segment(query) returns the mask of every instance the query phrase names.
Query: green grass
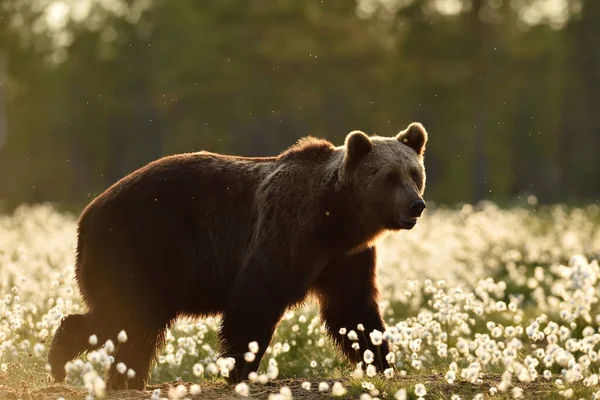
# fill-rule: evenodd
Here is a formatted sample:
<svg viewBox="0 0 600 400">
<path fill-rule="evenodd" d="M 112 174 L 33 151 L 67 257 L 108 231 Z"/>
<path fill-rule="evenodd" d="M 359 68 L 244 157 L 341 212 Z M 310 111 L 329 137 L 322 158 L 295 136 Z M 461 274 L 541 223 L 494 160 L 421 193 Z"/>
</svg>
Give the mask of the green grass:
<svg viewBox="0 0 600 400">
<path fill-rule="evenodd" d="M 600 344 L 598 291 L 600 243 L 600 208 L 594 205 L 580 208 L 553 207 L 501 209 L 488 203 L 477 209 L 467 206 L 458 210 L 434 207 L 412 231 L 389 235 L 378 246 L 381 305 L 396 358 L 391 380 L 381 375 L 352 378 L 354 367 L 341 357 L 322 327 L 314 302 L 288 312 L 281 322 L 258 372 L 265 373 L 269 363 L 277 363 L 278 379 L 250 385 L 250 398 L 265 398 L 287 385 L 296 398 L 326 398 L 336 380 L 344 385 L 347 398 L 355 398 L 375 387 L 379 398 L 391 399 L 402 388 L 415 399 L 414 386 L 422 382 L 427 389 L 426 399 L 449 398 L 454 394 L 469 400 L 480 394 L 485 398 L 512 398 L 514 387 L 522 388 L 525 398 L 564 398 L 564 390 L 573 390 L 572 398 L 591 398 L 598 388 L 593 383 L 600 366 L 597 352 Z M 100 377 L 105 369 L 82 355 L 79 367 L 71 368 L 66 385 L 54 386 L 46 369 L 47 348 L 62 315 L 84 311 L 72 274 L 75 242 L 75 216 L 59 213 L 49 206 L 22 207 L 10 215 L 0 215 L 0 396 L 19 396 L 24 392 L 42 399 L 59 397 L 84 398 L 91 391 L 84 383 L 82 367 L 96 370 Z M 229 398 L 237 394 L 220 378 L 207 372 L 218 357 L 216 336 L 219 318 L 179 321 L 172 327 L 151 375 L 151 388 L 144 393 L 129 393 L 130 398 L 150 398 L 153 388 L 160 388 L 162 397 L 168 397 L 169 385 L 198 383 L 203 389 L 202 398 Z M 507 391 L 492 394 L 506 371 L 515 371 Z M 473 383 L 460 376 L 474 362 L 483 363 Z M 531 369 L 538 377 L 518 379 L 519 371 L 536 360 L 539 364 Z M 547 341 L 553 322 L 564 330 L 553 346 Z M 543 338 L 529 338 L 526 328 L 537 319 Z M 456 381 L 449 384 L 445 378 L 452 362 L 457 364 Z M 204 366 L 205 373 L 197 377 L 193 372 L 195 363 Z M 324 393 L 317 390 L 319 382 L 328 382 L 330 389 Z M 312 382 L 311 392 L 300 388 L 303 381 Z M 545 365 L 545 352 L 552 352 L 554 358 Z M 549 380 L 541 377 L 546 369 L 553 373 Z M 107 392 L 108 398 L 120 398 Z M 173 294 L 164 288 L 165 296 Z"/>
</svg>

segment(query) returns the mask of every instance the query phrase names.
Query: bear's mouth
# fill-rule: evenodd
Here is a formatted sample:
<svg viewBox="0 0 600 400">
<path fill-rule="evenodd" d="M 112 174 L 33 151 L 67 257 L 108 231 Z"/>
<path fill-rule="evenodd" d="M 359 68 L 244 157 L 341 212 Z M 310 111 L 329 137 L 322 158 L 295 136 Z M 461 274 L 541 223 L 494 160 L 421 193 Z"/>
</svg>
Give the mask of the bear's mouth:
<svg viewBox="0 0 600 400">
<path fill-rule="evenodd" d="M 410 230 L 416 225 L 417 221 L 417 217 L 411 217 L 407 218 L 397 214 L 387 220 L 387 229 L 394 230 Z"/>
<path fill-rule="evenodd" d="M 410 218 L 406 218 L 400 217 L 399 222 L 399 226 L 403 229 L 411 230 L 416 224 L 417 223 L 417 219 L 416 217 Z"/>
</svg>

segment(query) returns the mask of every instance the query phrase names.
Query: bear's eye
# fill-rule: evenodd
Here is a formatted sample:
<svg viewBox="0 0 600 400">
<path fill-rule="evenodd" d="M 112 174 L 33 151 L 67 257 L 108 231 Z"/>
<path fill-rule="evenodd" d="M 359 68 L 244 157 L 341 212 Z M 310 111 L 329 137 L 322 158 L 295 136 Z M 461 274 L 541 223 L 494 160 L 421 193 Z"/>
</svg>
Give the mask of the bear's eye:
<svg viewBox="0 0 600 400">
<path fill-rule="evenodd" d="M 411 178 L 419 188 L 421 185 L 421 177 L 419 173 L 417 171 L 413 170 L 412 172 L 411 170 Z"/>
<path fill-rule="evenodd" d="M 398 173 L 394 171 L 387 173 L 386 178 L 386 182 L 391 185 L 394 186 L 396 186 L 400 184 L 400 177 Z"/>
</svg>

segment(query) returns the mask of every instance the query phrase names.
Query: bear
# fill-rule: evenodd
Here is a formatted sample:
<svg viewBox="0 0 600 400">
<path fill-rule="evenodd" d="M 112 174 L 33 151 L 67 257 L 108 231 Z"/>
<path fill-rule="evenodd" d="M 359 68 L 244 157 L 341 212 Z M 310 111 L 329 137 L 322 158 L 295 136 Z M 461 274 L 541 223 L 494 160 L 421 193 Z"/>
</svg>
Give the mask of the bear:
<svg viewBox="0 0 600 400">
<path fill-rule="evenodd" d="M 359 130 L 347 134 L 343 145 L 335 147 L 330 141 L 308 136 L 274 157 L 247 157 L 216 154 L 204 151 L 166 156 L 148 164 L 119 180 L 90 202 L 80 215 L 77 225 L 75 279 L 88 313 L 65 315 L 53 337 L 47 359 L 56 382 L 65 380 L 65 364 L 79 355 L 102 346 L 109 339 L 117 344 L 117 336 L 123 329 L 129 339 L 117 346 L 106 382 L 108 390 L 144 389 L 157 351 L 164 343 L 166 330 L 179 316 L 220 316 L 220 355 L 236 361 L 228 377 L 230 384 L 247 380 L 250 373 L 256 371 L 282 315 L 288 308 L 302 304 L 309 296 L 318 302 L 320 315 L 330 337 L 348 359 L 359 363 L 366 348 L 373 350 L 377 372 L 387 368 L 388 343 L 384 340 L 378 348 L 366 339 L 373 330 L 386 331 L 379 308 L 376 275 L 376 239 L 386 232 L 412 229 L 426 207 L 423 197 L 426 182 L 424 156 L 428 135 L 422 124 L 414 121 L 393 137 L 370 136 Z M 365 333 L 359 340 L 360 351 L 353 350 L 351 340 L 341 340 L 340 328 L 355 329 L 362 323 Z M 258 351 L 252 363 L 244 360 L 250 342 L 258 342 Z M 135 371 L 134 377 L 118 373 L 115 366 L 121 362 Z M 90 344 L 90 335 L 96 335 L 98 342 Z"/>
</svg>

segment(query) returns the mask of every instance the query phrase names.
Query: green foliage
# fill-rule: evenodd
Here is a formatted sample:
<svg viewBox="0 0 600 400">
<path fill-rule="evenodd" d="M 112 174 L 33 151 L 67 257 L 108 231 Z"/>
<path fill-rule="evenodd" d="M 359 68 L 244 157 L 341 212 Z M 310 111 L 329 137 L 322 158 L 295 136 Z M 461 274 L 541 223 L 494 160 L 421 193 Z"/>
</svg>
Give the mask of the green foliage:
<svg viewBox="0 0 600 400">
<path fill-rule="evenodd" d="M 550 20 L 527 25 L 522 18 L 531 4 L 521 1 L 519 8 L 507 0 L 460 1 L 460 11 L 451 15 L 435 8 L 433 0 L 398 1 L 398 9 L 381 6 L 372 11 L 363 1 L 198 1 L 135 0 L 110 2 L 114 9 L 107 9 L 104 2 L 94 2 L 86 18 L 74 18 L 58 30 L 46 29 L 45 9 L 53 2 L 39 0 L 33 8 L 22 0 L 10 0 L 0 5 L 0 18 L 6 22 L 0 32 L 0 57 L 8 61 L 6 73 L 0 72 L 0 94 L 6 101 L 7 141 L 0 149 L 0 206 L 8 209 L 22 202 L 53 201 L 75 210 L 122 176 L 153 159 L 176 152 L 204 150 L 245 155 L 274 155 L 307 134 L 326 137 L 339 145 L 348 131 L 359 128 L 369 133 L 392 135 L 414 120 L 422 121 L 431 133 L 426 163 L 429 174 L 428 197 L 440 203 L 470 202 L 485 198 L 503 202 L 534 192 L 542 202 L 561 201 L 580 202 L 598 197 L 600 169 L 595 152 L 600 148 L 600 116 L 597 112 L 600 63 L 596 27 L 600 19 L 600 10 L 595 0 L 568 1 L 570 13 L 562 26 Z"/>
</svg>

